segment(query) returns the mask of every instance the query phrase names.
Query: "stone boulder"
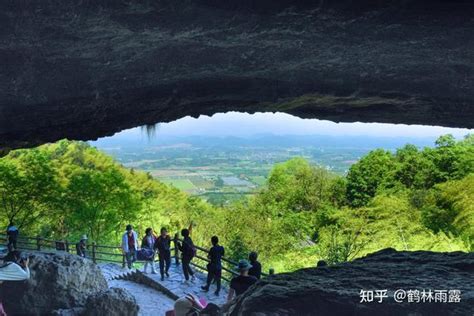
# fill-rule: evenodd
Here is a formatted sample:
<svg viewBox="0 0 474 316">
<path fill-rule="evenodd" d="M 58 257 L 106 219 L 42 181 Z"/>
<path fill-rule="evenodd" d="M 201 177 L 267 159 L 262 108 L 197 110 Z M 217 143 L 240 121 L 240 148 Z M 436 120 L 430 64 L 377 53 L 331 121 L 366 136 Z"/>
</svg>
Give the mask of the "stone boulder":
<svg viewBox="0 0 474 316">
<path fill-rule="evenodd" d="M 134 297 L 126 290 L 119 288 L 110 288 L 89 297 L 86 304 L 85 309 L 84 316 L 100 316 L 104 315 L 113 316 L 133 316 L 138 315 L 139 307 Z"/>
<path fill-rule="evenodd" d="M 0 287 L 1 291 L 0 298 L 4 305 L 8 315 L 39 315 L 50 314 L 53 310 L 68 309 L 85 305 L 88 296 L 96 293 L 107 288 L 107 282 L 101 273 L 100 269 L 89 260 L 73 255 L 59 252 L 49 253 L 39 253 L 33 252 L 29 254 L 31 277 L 28 281 L 20 282 L 6 282 Z"/>
<path fill-rule="evenodd" d="M 262 280 L 225 308 L 225 315 L 328 315 L 337 316 L 349 315 L 353 316 L 366 315 L 414 315 L 419 316 L 430 315 L 474 315 L 474 253 L 455 252 L 451 253 L 438 253 L 422 251 L 410 252 L 398 252 L 392 249 L 386 249 L 348 263 L 327 267 L 303 269 L 295 272 L 277 275 Z M 373 302 L 361 302 L 361 290 L 374 293 Z M 376 290 L 387 290 L 387 297 L 382 297 L 382 303 L 377 302 L 385 292 L 376 292 Z M 457 298 L 454 291 L 460 291 L 460 302 L 455 302 Z M 398 289 L 406 292 L 398 291 L 397 298 L 400 302 L 395 301 L 394 294 Z M 408 302 L 420 299 L 418 303 Z M 430 289 L 433 296 L 429 296 Z"/>
</svg>

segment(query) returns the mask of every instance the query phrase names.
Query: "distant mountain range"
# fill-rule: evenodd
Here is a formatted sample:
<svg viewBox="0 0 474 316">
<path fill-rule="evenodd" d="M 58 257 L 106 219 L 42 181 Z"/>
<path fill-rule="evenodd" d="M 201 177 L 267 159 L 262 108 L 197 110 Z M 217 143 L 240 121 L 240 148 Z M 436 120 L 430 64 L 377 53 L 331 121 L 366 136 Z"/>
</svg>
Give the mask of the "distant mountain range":
<svg viewBox="0 0 474 316">
<path fill-rule="evenodd" d="M 338 136 L 316 135 L 285 135 L 263 134 L 258 134 L 248 137 L 240 137 L 196 136 L 186 136 L 182 137 L 164 136 L 157 135 L 148 139 L 145 135 L 141 137 L 135 137 L 128 135 L 109 137 L 90 142 L 91 145 L 101 148 L 119 147 L 123 149 L 130 148 L 142 148 L 160 146 L 169 146 L 187 144 L 199 147 L 276 147 L 298 147 L 309 146 L 329 148 L 378 148 L 393 149 L 401 147 L 409 143 L 419 147 L 434 146 L 435 137 L 412 138 L 408 137 L 385 137 L 363 136 Z"/>
</svg>

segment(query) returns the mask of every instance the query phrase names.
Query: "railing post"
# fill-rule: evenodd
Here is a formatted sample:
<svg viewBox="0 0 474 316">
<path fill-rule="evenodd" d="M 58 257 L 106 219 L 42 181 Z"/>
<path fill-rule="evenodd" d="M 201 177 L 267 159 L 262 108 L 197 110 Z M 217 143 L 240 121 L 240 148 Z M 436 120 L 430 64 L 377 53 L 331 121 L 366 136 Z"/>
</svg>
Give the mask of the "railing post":
<svg viewBox="0 0 474 316">
<path fill-rule="evenodd" d="M 270 268 L 269 271 L 269 275 L 274 275 L 275 273 L 275 272 L 274 268 Z"/>
<path fill-rule="evenodd" d="M 41 238 L 42 237 L 38 236 L 37 235 L 36 240 L 37 251 L 40 251 L 41 249 Z"/>
<path fill-rule="evenodd" d="M 69 253 L 69 244 L 68 240 L 65 240 L 65 248 L 67 253 Z"/>
<path fill-rule="evenodd" d="M 96 263 L 96 242 L 93 242 L 92 245 L 92 259 L 93 263 Z"/>
<path fill-rule="evenodd" d="M 179 265 L 179 256 L 178 239 L 178 234 L 176 233 L 173 240 L 174 244 L 174 249 L 175 255 L 174 253 L 175 260 L 175 264 L 178 265 Z"/>
</svg>

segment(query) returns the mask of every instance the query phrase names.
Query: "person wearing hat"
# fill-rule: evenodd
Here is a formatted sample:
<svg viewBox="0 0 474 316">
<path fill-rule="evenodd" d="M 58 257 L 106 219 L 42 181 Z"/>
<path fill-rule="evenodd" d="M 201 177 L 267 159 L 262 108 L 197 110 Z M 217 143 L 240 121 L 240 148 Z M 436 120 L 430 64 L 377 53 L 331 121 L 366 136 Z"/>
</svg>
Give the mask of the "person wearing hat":
<svg viewBox="0 0 474 316">
<path fill-rule="evenodd" d="M 86 258 L 86 243 L 87 239 L 88 239 L 86 235 L 83 235 L 79 242 L 79 243 L 76 244 L 76 251 L 77 255 L 81 257 Z"/>
<path fill-rule="evenodd" d="M 198 312 L 203 310 L 207 306 L 207 302 L 199 300 L 197 297 L 190 293 L 186 293 L 185 296 L 180 298 L 175 301 L 173 313 L 168 313 L 165 315 L 183 316 L 196 315 Z"/>
<path fill-rule="evenodd" d="M 14 224 L 12 220 L 7 227 L 8 244 L 7 246 L 9 251 L 17 250 L 17 239 L 19 234 L 19 230 L 18 229 Z"/>
<path fill-rule="evenodd" d="M 123 235 L 122 240 L 122 250 L 126 257 L 127 265 L 130 270 L 133 266 L 133 262 L 134 262 L 138 259 L 136 258 L 138 247 L 138 235 L 133 229 L 132 225 L 128 224 L 126 227 L 126 231 Z"/>
<path fill-rule="evenodd" d="M 227 299 L 227 301 L 231 301 L 235 296 L 233 295 L 238 296 L 244 293 L 249 288 L 258 281 L 256 277 L 249 275 L 249 269 L 253 267 L 247 260 L 243 259 L 239 261 L 237 268 L 240 274 L 240 275 L 233 278 L 230 283 L 230 287 Z"/>
</svg>

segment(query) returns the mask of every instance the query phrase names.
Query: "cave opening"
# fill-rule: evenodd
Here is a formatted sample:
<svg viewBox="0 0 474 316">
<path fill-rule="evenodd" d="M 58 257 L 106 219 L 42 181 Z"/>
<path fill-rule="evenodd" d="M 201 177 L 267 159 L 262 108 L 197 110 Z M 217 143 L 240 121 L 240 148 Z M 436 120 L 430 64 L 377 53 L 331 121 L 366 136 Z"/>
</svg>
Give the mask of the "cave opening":
<svg viewBox="0 0 474 316">
<path fill-rule="evenodd" d="M 147 172 L 160 181 L 171 185 L 191 195 L 200 197 L 214 205 L 222 205 L 237 201 L 246 195 L 252 195 L 264 186 L 273 166 L 296 157 L 301 157 L 338 175 L 346 175 L 352 165 L 370 152 L 379 148 L 395 153 L 398 148 L 411 144 L 420 149 L 424 147 L 434 147 L 436 139 L 443 135 L 452 134 L 458 141 L 473 131 L 469 129 L 432 126 L 378 123 L 335 123 L 330 121 L 314 119 L 305 119 L 281 112 L 258 112 L 253 114 L 237 112 L 225 112 L 208 116 L 186 117 L 167 123 L 150 124 L 122 131 L 107 137 L 103 137 L 89 143 L 110 155 L 126 167 Z"/>
</svg>

